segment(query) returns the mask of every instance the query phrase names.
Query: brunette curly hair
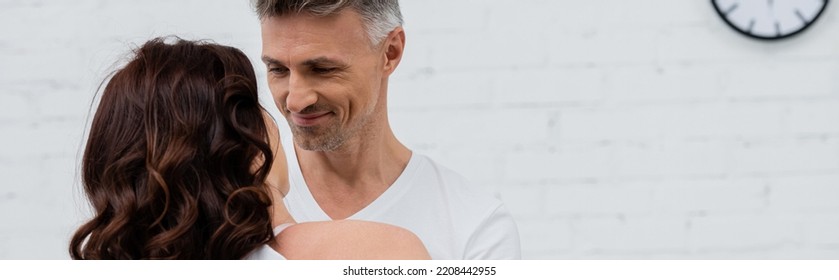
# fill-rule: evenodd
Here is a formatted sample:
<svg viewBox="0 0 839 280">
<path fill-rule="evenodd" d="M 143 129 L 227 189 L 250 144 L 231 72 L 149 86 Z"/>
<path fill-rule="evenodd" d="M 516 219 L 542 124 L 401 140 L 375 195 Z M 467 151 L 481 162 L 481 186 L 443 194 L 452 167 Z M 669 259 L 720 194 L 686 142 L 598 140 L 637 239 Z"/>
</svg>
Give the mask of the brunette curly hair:
<svg viewBox="0 0 839 280">
<path fill-rule="evenodd" d="M 257 87 L 253 67 L 247 57 L 239 49 L 210 43 L 168 38 L 156 38 L 136 49 L 133 59 L 113 75 L 101 95 L 101 100 L 92 121 L 82 161 L 82 183 L 95 215 L 76 231 L 70 242 L 70 254 L 73 259 L 240 259 L 272 238 L 269 210 L 271 200 L 265 183 L 273 158 L 263 114 L 264 110 L 258 102 Z"/>
</svg>

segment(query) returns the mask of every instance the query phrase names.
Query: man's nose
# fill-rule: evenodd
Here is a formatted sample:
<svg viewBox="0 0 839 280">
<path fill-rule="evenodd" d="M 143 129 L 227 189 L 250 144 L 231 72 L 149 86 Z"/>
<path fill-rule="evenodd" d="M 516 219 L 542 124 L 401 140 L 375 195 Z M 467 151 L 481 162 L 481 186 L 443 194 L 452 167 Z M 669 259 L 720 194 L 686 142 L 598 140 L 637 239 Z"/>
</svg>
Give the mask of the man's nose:
<svg viewBox="0 0 839 280">
<path fill-rule="evenodd" d="M 318 98 L 316 93 L 305 78 L 298 75 L 291 74 L 289 78 L 289 83 L 288 94 L 286 98 L 286 109 L 292 112 L 299 113 L 307 107 L 316 103 Z"/>
</svg>

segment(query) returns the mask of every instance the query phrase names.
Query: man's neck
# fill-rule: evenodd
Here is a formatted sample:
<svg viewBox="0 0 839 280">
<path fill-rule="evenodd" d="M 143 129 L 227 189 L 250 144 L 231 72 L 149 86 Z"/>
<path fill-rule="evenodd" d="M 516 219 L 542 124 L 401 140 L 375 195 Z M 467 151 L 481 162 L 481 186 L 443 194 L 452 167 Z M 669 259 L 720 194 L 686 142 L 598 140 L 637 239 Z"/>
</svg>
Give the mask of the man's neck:
<svg viewBox="0 0 839 280">
<path fill-rule="evenodd" d="M 377 133 L 365 133 L 348 140 L 340 148 L 333 151 L 323 152 L 303 150 L 295 145 L 296 154 L 305 180 L 315 199 L 327 215 L 334 219 L 344 219 L 359 211 L 371 203 L 390 187 L 402 173 L 411 157 L 411 151 L 397 140 L 387 125 Z"/>
</svg>

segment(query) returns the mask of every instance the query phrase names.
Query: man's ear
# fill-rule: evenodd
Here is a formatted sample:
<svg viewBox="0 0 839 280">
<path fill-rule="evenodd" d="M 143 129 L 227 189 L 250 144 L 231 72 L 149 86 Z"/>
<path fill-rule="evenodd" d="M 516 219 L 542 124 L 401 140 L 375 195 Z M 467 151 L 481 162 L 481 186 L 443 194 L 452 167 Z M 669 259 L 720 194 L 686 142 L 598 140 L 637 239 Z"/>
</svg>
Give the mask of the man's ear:
<svg viewBox="0 0 839 280">
<path fill-rule="evenodd" d="M 405 42 L 405 36 L 404 29 L 400 26 L 390 32 L 383 44 L 384 49 L 385 61 L 383 68 L 385 75 L 389 75 L 395 71 L 401 60 L 404 52 Z"/>
</svg>

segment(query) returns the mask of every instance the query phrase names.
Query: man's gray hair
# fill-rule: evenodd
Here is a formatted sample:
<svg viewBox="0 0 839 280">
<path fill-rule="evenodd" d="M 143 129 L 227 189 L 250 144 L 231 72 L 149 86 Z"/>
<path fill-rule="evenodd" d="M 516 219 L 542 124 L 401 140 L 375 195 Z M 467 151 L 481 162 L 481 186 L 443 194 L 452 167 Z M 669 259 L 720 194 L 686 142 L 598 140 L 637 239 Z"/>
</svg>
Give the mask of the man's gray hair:
<svg viewBox="0 0 839 280">
<path fill-rule="evenodd" d="M 361 16 L 367 32 L 368 37 L 373 45 L 381 43 L 393 29 L 404 24 L 399 6 L 398 0 L 251 0 L 260 20 L 270 17 L 279 16 L 290 14 L 308 13 L 317 16 L 329 16 L 340 12 L 346 8 L 351 8 Z"/>
</svg>

